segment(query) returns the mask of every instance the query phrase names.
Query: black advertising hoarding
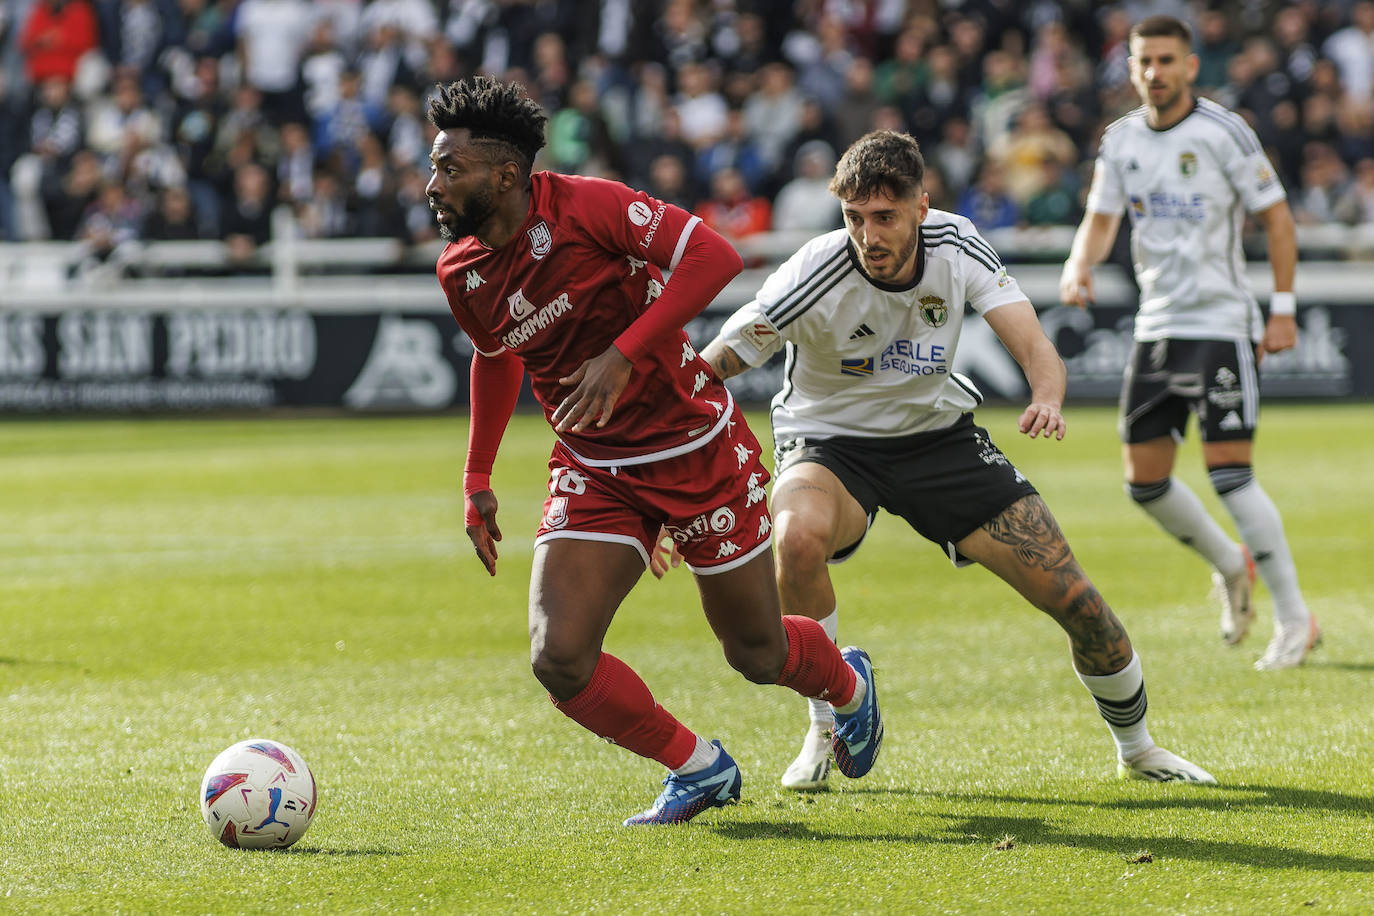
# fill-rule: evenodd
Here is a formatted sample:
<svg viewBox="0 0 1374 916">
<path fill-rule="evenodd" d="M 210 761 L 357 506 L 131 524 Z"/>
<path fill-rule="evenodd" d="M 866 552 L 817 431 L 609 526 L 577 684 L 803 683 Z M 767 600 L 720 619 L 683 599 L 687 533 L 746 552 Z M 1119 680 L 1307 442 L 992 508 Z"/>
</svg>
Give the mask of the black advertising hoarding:
<svg viewBox="0 0 1374 916">
<path fill-rule="evenodd" d="M 447 311 L 213 307 L 168 309 L 84 308 L 0 310 L 0 413 L 110 413 L 316 407 L 369 411 L 432 411 L 466 407 L 471 346 Z M 1270 398 L 1374 397 L 1374 309 L 1359 305 L 1308 302 L 1300 310 L 1300 345 L 1295 351 L 1266 357 L 1261 364 L 1262 392 Z M 1066 361 L 1069 401 L 1115 400 L 1130 345 L 1131 308 L 1104 305 L 1087 312 L 1058 306 L 1041 312 L 1041 322 Z M 1019 402 L 1029 394 L 1019 368 L 982 320 L 971 314 L 966 320 L 954 368 L 972 377 L 990 401 Z M 781 387 L 781 360 L 730 381 L 740 401 L 762 405 Z M 711 340 L 729 312 L 714 310 L 691 323 L 687 331 L 699 346 Z"/>
</svg>

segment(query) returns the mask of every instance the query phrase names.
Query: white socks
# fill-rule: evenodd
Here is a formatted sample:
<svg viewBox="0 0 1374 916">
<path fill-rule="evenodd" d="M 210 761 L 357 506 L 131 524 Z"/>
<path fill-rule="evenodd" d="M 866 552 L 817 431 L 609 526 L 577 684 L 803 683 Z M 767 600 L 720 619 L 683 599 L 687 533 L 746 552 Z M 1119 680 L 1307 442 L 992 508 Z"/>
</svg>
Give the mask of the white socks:
<svg viewBox="0 0 1374 916">
<path fill-rule="evenodd" d="M 1271 499 L 1250 473 L 1247 466 L 1241 484 L 1233 489 L 1223 490 L 1224 484 L 1217 481 L 1221 470 L 1213 471 L 1213 481 L 1245 544 L 1250 550 L 1258 571 L 1273 599 L 1275 620 L 1282 626 L 1307 627 L 1310 614 L 1299 589 L 1296 569 L 1285 534 L 1281 516 Z M 1240 469 L 1226 469 L 1234 473 Z"/>
<path fill-rule="evenodd" d="M 717 747 L 696 735 L 696 746 L 687 761 L 681 766 L 670 771 L 679 776 L 686 775 L 700 771 L 714 764 L 719 757 L 720 751 Z"/>
<path fill-rule="evenodd" d="M 1171 477 L 1155 484 L 1127 484 L 1127 490 L 1132 499 L 1168 533 L 1203 556 L 1216 570 L 1229 580 L 1245 572 L 1244 555 L 1240 548 L 1208 513 L 1195 493 L 1181 480 Z"/>
<path fill-rule="evenodd" d="M 1076 671 L 1079 679 L 1090 692 L 1100 713 L 1109 726 L 1120 760 L 1128 760 L 1153 747 L 1154 743 L 1147 730 L 1145 719 L 1147 705 L 1142 668 L 1137 654 L 1133 654 L 1130 662 L 1118 672 L 1105 675 L 1087 675 Z"/>
</svg>

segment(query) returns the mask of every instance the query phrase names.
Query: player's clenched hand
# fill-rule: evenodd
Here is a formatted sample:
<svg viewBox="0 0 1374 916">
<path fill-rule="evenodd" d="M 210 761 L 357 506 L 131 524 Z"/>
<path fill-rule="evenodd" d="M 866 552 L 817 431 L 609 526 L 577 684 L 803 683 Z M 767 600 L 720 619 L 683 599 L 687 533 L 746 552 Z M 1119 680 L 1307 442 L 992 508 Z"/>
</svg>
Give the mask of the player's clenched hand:
<svg viewBox="0 0 1374 916">
<path fill-rule="evenodd" d="M 1267 321 L 1261 344 L 1263 352 L 1275 353 L 1293 348 L 1297 342 L 1297 323 L 1294 315 L 1272 315 Z"/>
<path fill-rule="evenodd" d="M 632 371 L 632 364 L 613 344 L 598 356 L 586 361 L 572 375 L 559 379 L 559 384 L 576 386 L 570 394 L 559 404 L 552 417 L 555 430 L 559 432 L 569 431 L 580 432 L 594 424 L 598 427 L 604 427 L 611 417 L 615 403 L 627 385 Z"/>
<path fill-rule="evenodd" d="M 1083 308 L 1094 305 L 1094 295 L 1092 271 L 1090 266 L 1073 260 L 1065 261 L 1059 284 L 1059 296 L 1062 304 Z"/>
<path fill-rule="evenodd" d="M 1058 440 L 1062 440 L 1067 430 L 1066 422 L 1058 406 L 1053 404 L 1036 402 L 1029 405 L 1020 417 L 1018 424 L 1019 430 L 1032 438 L 1042 435 L 1047 439 L 1053 437 Z"/>
<path fill-rule="evenodd" d="M 496 574 L 497 549 L 494 543 L 503 539 L 496 518 L 498 502 L 491 490 L 481 490 L 467 496 L 468 506 L 466 532 L 473 544 L 477 555 L 492 577 Z"/>
<path fill-rule="evenodd" d="M 681 564 L 683 558 L 677 549 L 676 541 L 669 534 L 666 528 L 661 526 L 654 548 L 651 552 L 650 557 L 649 569 L 655 577 L 661 579 L 669 568 L 675 568 Z"/>
</svg>

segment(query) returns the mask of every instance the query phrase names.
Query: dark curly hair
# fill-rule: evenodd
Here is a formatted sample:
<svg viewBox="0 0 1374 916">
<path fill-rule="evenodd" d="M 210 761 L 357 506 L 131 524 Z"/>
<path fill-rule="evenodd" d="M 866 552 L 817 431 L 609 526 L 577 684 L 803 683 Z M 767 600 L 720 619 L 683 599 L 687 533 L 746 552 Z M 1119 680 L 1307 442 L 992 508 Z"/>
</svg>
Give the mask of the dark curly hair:
<svg viewBox="0 0 1374 916">
<path fill-rule="evenodd" d="M 497 147 L 493 153 L 516 160 L 527 172 L 545 141 L 544 129 L 547 119 L 539 105 L 527 96 L 525 88 L 517 82 L 506 83 L 481 75 L 469 79 L 439 86 L 437 93 L 429 102 L 427 113 L 429 121 L 441 131 L 468 129 L 475 143 Z"/>
<path fill-rule="evenodd" d="M 843 201 L 865 201 L 880 191 L 897 198 L 905 198 L 921 189 L 925 170 L 924 160 L 916 140 L 909 135 L 888 130 L 868 132 L 845 151 L 828 186 L 829 191 Z"/>
</svg>

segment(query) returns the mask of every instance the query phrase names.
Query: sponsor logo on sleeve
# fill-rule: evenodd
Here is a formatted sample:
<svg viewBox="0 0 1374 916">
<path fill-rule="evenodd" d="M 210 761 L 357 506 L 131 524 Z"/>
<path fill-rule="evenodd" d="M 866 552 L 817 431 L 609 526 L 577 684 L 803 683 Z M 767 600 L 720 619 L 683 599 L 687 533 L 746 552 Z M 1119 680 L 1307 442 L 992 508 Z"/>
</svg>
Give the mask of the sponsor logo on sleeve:
<svg viewBox="0 0 1374 916">
<path fill-rule="evenodd" d="M 666 209 L 666 204 L 660 204 L 654 214 L 647 230 L 640 243 L 641 247 L 645 249 L 649 248 L 658 229 Z"/>
<path fill-rule="evenodd" d="M 766 351 L 772 347 L 777 337 L 778 332 L 769 323 L 760 321 L 744 326 L 740 332 L 741 336 L 761 352 Z"/>
<path fill-rule="evenodd" d="M 646 226 L 650 221 L 652 217 L 652 213 L 648 205 L 638 200 L 631 203 L 628 208 L 628 217 L 631 223 L 639 227 Z"/>
</svg>

